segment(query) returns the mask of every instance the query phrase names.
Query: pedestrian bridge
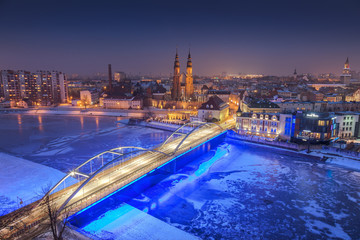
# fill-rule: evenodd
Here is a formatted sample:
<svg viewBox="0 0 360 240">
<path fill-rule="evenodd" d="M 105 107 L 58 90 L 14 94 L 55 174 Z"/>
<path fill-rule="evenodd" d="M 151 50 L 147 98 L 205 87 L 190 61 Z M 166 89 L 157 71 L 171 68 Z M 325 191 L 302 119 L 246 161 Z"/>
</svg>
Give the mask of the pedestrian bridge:
<svg viewBox="0 0 360 240">
<path fill-rule="evenodd" d="M 134 146 L 123 146 L 105 151 L 85 161 L 71 171 L 49 190 L 40 201 L 33 205 L 30 214 L 25 216 L 20 220 L 21 224 L 30 225 L 39 224 L 47 219 L 46 212 L 47 203 L 48 199 L 56 209 L 58 213 L 65 217 L 70 213 L 70 215 L 83 209 L 114 192 L 127 186 L 143 177 L 148 173 L 153 171 L 172 161 L 173 159 L 182 154 L 225 132 L 230 125 L 219 125 L 215 123 L 191 122 L 180 127 L 174 132 L 162 143 L 150 149 Z"/>
<path fill-rule="evenodd" d="M 59 213 L 65 209 L 76 211 L 92 202 L 96 201 L 110 193 L 164 164 L 176 156 L 177 154 L 194 147 L 194 143 L 200 144 L 205 139 L 210 136 L 216 135 L 224 131 L 223 127 L 215 123 L 191 122 L 180 127 L 174 132 L 161 144 L 151 149 L 146 149 L 141 147 L 129 146 L 123 146 L 105 151 L 85 161 L 70 172 L 45 194 L 43 201 L 48 195 L 56 201 Z"/>
</svg>

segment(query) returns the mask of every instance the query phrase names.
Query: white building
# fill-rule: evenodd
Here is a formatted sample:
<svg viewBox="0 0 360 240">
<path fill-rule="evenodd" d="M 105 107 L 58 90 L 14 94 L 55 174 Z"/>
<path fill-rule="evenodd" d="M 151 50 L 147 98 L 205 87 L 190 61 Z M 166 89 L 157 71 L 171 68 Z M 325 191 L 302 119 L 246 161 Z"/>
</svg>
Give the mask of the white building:
<svg viewBox="0 0 360 240">
<path fill-rule="evenodd" d="M 345 112 L 341 113 L 336 113 L 336 122 L 338 125 L 338 137 L 342 138 L 343 139 L 350 139 L 356 137 L 357 137 L 358 128 L 359 122 L 359 114 L 350 112 Z"/>
<path fill-rule="evenodd" d="M 143 99 L 141 98 L 135 97 L 131 97 L 127 98 L 125 97 L 123 98 L 100 98 L 100 106 L 107 109 L 141 109 L 143 106 Z"/>
<path fill-rule="evenodd" d="M 85 101 L 87 102 L 86 104 L 88 105 L 92 105 L 98 103 L 99 99 L 99 93 L 97 91 L 87 90 L 84 90 L 80 91 L 80 99 L 81 101 Z"/>
<path fill-rule="evenodd" d="M 236 114 L 236 128 L 239 134 L 246 135 L 252 135 L 261 137 L 272 138 L 274 139 L 280 136 L 282 138 L 287 140 L 291 140 L 292 130 L 292 122 L 294 118 L 292 114 L 268 113 L 257 113 L 243 112 L 239 109 Z"/>
<path fill-rule="evenodd" d="M 227 104 L 217 96 L 215 96 L 217 95 L 210 97 L 208 101 L 202 104 L 198 111 L 198 119 L 201 121 L 213 121 L 214 119 L 217 121 L 222 121 L 226 119 L 229 115 L 229 105 Z"/>
</svg>

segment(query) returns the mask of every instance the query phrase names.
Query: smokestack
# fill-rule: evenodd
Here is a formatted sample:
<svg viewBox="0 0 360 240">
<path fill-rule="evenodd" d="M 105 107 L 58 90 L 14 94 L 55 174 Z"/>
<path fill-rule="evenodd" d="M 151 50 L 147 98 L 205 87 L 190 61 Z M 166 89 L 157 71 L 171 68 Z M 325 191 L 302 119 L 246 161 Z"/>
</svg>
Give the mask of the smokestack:
<svg viewBox="0 0 360 240">
<path fill-rule="evenodd" d="M 111 93 L 112 87 L 112 75 L 111 64 L 108 64 L 108 71 L 109 85 L 109 90 Z"/>
</svg>

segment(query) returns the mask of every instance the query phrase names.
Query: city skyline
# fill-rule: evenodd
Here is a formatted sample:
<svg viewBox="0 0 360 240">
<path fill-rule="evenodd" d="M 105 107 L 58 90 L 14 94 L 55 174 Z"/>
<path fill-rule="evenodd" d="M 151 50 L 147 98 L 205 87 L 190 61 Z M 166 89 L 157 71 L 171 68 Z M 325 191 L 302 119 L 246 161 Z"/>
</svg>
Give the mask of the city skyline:
<svg viewBox="0 0 360 240">
<path fill-rule="evenodd" d="M 360 34 L 355 30 L 360 21 L 356 14 L 360 6 L 359 2 L 349 1 L 345 5 L 327 1 L 313 3 L 306 0 L 296 6 L 286 1 L 269 2 L 265 1 L 240 3 L 232 1 L 220 4 L 211 2 L 184 2 L 178 4 L 161 1 L 150 3 L 139 1 L 122 3 L 111 1 L 104 3 L 92 1 L 74 3 L 65 1 L 54 3 L 43 1 L 32 2 L 20 1 L 0 1 L 0 25 L 2 29 L 0 65 L 0 69 L 22 69 L 32 71 L 40 69 L 56 69 L 67 73 L 90 74 L 106 71 L 106 65 L 111 62 L 113 69 L 126 72 L 169 75 L 172 71 L 172 60 L 177 46 L 178 48 L 181 68 L 186 65 L 186 56 L 190 46 L 194 64 L 194 75 L 211 75 L 223 72 L 274 75 L 291 75 L 295 66 L 299 73 L 325 73 L 330 72 L 340 75 L 344 61 L 349 57 L 351 70 L 360 70 L 360 49 L 357 43 L 360 39 Z"/>
</svg>

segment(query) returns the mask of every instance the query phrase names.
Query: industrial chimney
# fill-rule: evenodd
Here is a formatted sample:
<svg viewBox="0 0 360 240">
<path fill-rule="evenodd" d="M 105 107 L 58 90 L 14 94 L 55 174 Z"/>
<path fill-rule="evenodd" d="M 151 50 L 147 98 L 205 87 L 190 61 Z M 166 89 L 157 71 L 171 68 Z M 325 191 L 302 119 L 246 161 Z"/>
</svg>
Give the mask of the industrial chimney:
<svg viewBox="0 0 360 240">
<path fill-rule="evenodd" d="M 108 64 L 108 71 L 109 85 L 109 91 L 111 94 L 112 88 L 112 75 L 111 64 Z"/>
</svg>

